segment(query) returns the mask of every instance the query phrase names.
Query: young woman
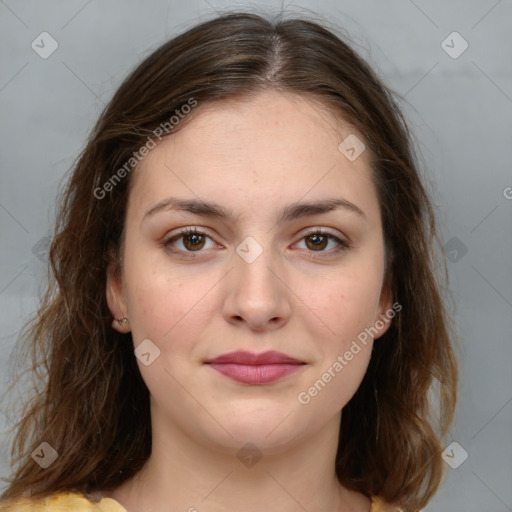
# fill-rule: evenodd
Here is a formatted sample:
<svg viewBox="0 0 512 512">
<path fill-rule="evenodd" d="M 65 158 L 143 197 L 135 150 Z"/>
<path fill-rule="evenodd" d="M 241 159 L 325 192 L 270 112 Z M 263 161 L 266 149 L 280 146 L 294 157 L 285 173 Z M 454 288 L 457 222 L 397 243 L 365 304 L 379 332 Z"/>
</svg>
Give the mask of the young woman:
<svg viewBox="0 0 512 512">
<path fill-rule="evenodd" d="M 23 338 L 32 342 L 34 361 L 48 371 L 19 423 L 12 452 L 17 467 L 3 496 L 2 510 L 190 511 L 332 511 L 361 512 L 391 510 L 416 511 L 425 506 L 438 488 L 442 472 L 442 438 L 452 422 L 456 396 L 457 368 L 453 351 L 453 335 L 436 269 L 437 230 L 433 210 L 417 168 L 407 127 L 390 91 L 344 41 L 321 25 L 304 19 L 268 20 L 256 15 L 235 12 L 198 25 L 158 48 L 124 81 L 98 121 L 67 185 L 50 253 L 54 278 L 36 319 Z"/>
</svg>

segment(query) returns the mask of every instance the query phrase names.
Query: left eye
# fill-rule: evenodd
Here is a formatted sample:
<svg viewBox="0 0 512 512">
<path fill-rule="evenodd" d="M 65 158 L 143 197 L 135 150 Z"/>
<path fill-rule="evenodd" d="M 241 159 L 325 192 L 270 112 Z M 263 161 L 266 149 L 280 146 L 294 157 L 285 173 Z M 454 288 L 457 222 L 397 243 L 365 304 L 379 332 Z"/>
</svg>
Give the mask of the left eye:
<svg viewBox="0 0 512 512">
<path fill-rule="evenodd" d="M 203 252 L 202 249 L 205 248 L 207 238 L 215 245 L 212 239 L 206 233 L 195 228 L 187 228 L 162 243 L 173 253 L 179 252 L 186 253 Z M 306 240 L 306 248 L 313 252 L 321 253 L 326 252 L 336 252 L 350 247 L 348 243 L 334 235 L 319 229 L 318 230 L 308 233 L 301 238 L 301 241 Z M 337 245 L 333 250 L 327 251 L 325 250 L 330 241 L 334 241 Z M 174 244 L 181 238 L 182 248 L 175 249 Z"/>
<path fill-rule="evenodd" d="M 336 251 L 349 248 L 349 244 L 336 236 L 327 232 L 320 230 L 316 230 L 318 231 L 311 232 L 305 235 L 301 240 L 306 240 L 306 245 L 308 249 L 312 249 L 312 252 L 336 252 Z M 323 250 L 328 246 L 329 241 L 333 241 L 337 244 L 333 251 L 327 251 Z"/>
</svg>

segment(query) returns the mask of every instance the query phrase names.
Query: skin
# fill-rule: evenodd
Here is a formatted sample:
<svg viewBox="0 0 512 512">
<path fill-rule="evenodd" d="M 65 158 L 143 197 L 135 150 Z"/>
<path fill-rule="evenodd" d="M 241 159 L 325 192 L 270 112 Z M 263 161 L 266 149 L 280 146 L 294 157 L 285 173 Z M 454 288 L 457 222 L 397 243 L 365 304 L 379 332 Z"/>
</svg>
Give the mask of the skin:
<svg viewBox="0 0 512 512">
<path fill-rule="evenodd" d="M 373 339 L 306 405 L 300 404 L 297 395 L 308 390 L 366 328 L 372 326 L 393 304 L 384 287 L 384 243 L 377 194 L 370 175 L 367 150 L 352 163 L 338 149 L 339 144 L 352 130 L 311 99 L 286 93 L 264 92 L 248 99 L 198 106 L 193 118 L 147 155 L 134 173 L 126 219 L 122 269 L 108 268 L 107 299 L 114 319 L 126 316 L 130 323 L 124 327 L 113 321 L 113 327 L 122 332 L 131 331 L 135 347 L 148 338 L 161 352 L 148 367 L 137 361 L 151 396 L 153 450 L 147 464 L 138 475 L 113 491 L 105 492 L 131 512 L 152 510 L 213 512 L 229 510 L 261 511 L 271 508 L 282 512 L 340 510 L 347 512 L 368 512 L 371 500 L 338 484 L 334 467 L 342 410 L 359 386 L 369 363 Z M 297 372 L 267 385 L 250 385 L 231 380 L 202 363 L 206 360 L 234 350 L 261 352 L 275 349 L 307 363 Z M 232 220 L 205 217 L 182 211 L 164 210 L 144 218 L 146 212 L 168 196 L 213 201 L 234 212 Z M 365 218 L 346 207 L 277 224 L 279 209 L 298 201 L 316 201 L 330 197 L 344 198 L 363 210 Z M 264 252 L 249 264 L 235 251 L 248 235 L 254 238 Z M 251 467 L 244 465 L 236 454 L 248 441 L 255 445 L 263 457 Z M 186 227 L 198 227 L 209 236 L 203 239 L 177 238 L 166 247 L 161 244 Z M 352 245 L 345 250 L 333 239 L 314 246 L 311 234 L 319 227 Z M 378 339 L 389 326 L 388 320 L 374 337 Z"/>
</svg>

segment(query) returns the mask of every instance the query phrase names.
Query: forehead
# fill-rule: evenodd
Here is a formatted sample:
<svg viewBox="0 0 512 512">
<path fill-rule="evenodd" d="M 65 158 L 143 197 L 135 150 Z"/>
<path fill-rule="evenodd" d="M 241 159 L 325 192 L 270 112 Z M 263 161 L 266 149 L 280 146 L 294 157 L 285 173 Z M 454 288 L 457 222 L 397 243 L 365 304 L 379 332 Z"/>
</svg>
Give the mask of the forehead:
<svg viewBox="0 0 512 512">
<path fill-rule="evenodd" d="M 310 97 L 272 91 L 236 101 L 226 100 L 198 106 L 191 116 L 180 129 L 158 144 L 141 162 L 132 177 L 133 201 L 139 204 L 149 198 L 155 201 L 163 198 L 165 192 L 181 191 L 188 196 L 194 195 L 202 197 L 216 193 L 224 199 L 234 199 L 233 194 L 251 192 L 251 196 L 264 195 L 271 191 L 282 196 L 294 196 L 340 188 L 353 196 L 374 192 L 372 184 L 368 153 L 364 151 L 355 161 L 350 161 L 340 152 L 339 145 L 348 136 L 358 134 L 344 120 Z"/>
<path fill-rule="evenodd" d="M 233 152 L 237 149 L 244 149 L 247 154 L 258 144 L 276 150 L 279 145 L 289 153 L 293 151 L 298 155 L 307 149 L 310 153 L 315 145 L 318 151 L 323 151 L 326 146 L 336 145 L 348 135 L 357 131 L 340 115 L 335 113 L 314 96 L 270 90 L 253 95 L 236 99 L 219 100 L 198 105 L 181 123 L 172 134 L 159 144 L 160 149 L 168 147 L 174 142 L 190 147 L 195 145 L 191 138 L 198 138 L 194 148 L 200 151 L 199 143 L 207 141 L 213 146 L 221 145 L 232 148 Z M 304 137 L 310 138 L 308 146 L 304 146 Z M 151 152 L 159 154 L 159 150 Z M 280 139 L 275 139 L 276 134 Z"/>
</svg>

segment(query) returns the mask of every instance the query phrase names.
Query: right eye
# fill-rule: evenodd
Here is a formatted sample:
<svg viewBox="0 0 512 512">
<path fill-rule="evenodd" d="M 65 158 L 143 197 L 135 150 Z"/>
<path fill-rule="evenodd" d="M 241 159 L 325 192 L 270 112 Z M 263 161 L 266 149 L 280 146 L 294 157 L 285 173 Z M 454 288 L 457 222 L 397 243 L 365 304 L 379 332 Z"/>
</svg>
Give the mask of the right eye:
<svg viewBox="0 0 512 512">
<path fill-rule="evenodd" d="M 206 233 L 194 227 L 194 228 L 189 227 L 183 229 L 164 241 L 162 245 L 172 253 L 180 253 L 186 257 L 195 257 L 195 252 L 205 252 L 203 250 L 207 238 L 213 241 Z M 181 244 L 183 248 L 176 249 L 175 245 L 178 240 L 181 240 Z"/>
</svg>

